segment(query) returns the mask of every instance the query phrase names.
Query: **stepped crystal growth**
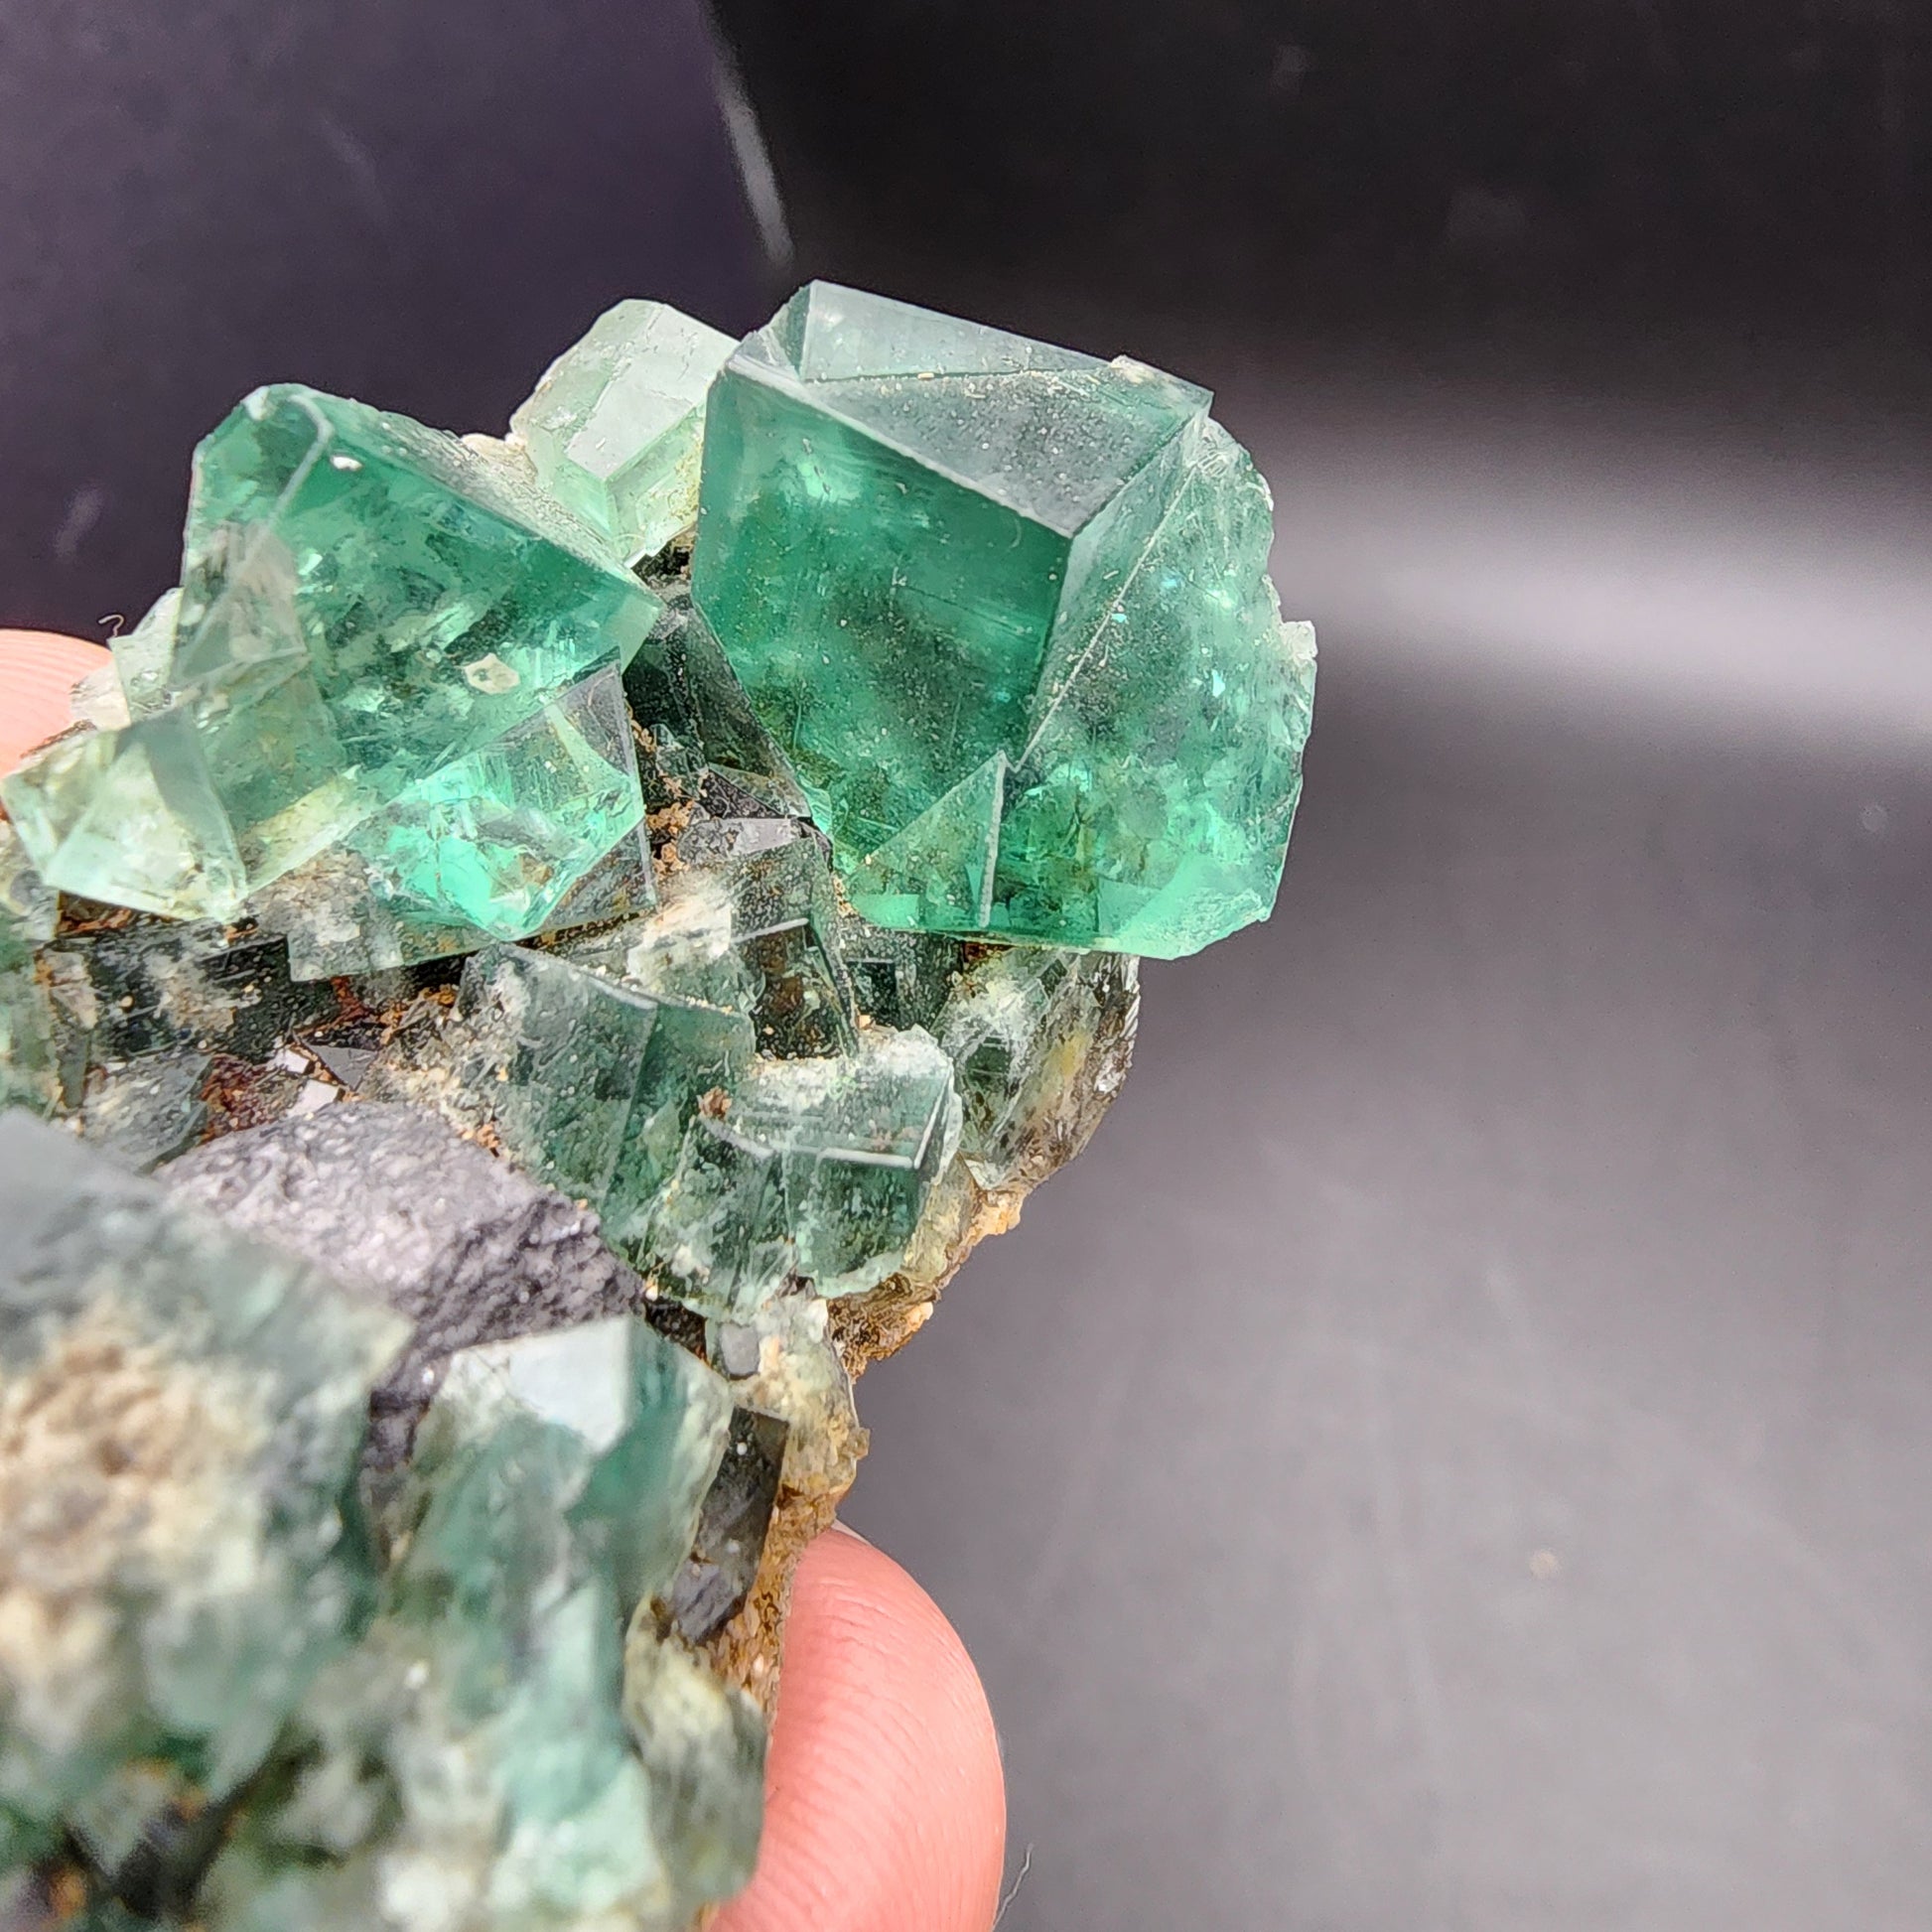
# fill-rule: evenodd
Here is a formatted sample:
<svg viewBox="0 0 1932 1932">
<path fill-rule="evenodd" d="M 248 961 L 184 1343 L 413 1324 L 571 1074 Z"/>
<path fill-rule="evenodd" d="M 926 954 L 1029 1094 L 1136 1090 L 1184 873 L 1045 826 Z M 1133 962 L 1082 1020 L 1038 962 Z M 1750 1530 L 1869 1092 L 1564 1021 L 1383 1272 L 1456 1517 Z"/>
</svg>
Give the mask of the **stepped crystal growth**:
<svg viewBox="0 0 1932 1932">
<path fill-rule="evenodd" d="M 210 1932 L 678 1932 L 751 1874 L 788 1580 L 864 1453 L 850 1379 L 916 1329 L 964 1254 L 1087 1140 L 1127 1071 L 1138 1015 L 1137 953 L 1185 953 L 1271 910 L 1296 797 L 1313 666 L 1307 626 L 1283 625 L 1267 577 L 1268 492 L 1189 383 L 816 284 L 741 345 L 656 303 L 622 303 L 552 366 L 501 440 L 457 437 L 295 385 L 257 390 L 197 452 L 182 576 L 76 697 L 84 720 L 0 783 L 0 1922 L 18 1927 L 194 1925 Z"/>
</svg>

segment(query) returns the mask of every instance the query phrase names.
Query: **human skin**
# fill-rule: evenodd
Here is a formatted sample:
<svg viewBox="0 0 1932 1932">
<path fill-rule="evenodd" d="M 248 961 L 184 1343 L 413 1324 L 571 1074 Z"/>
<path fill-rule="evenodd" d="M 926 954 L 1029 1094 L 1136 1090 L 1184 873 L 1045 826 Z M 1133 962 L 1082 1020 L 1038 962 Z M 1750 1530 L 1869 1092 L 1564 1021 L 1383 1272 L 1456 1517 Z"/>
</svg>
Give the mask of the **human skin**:
<svg viewBox="0 0 1932 1932">
<path fill-rule="evenodd" d="M 983 1688 L 962 1643 L 934 1602 L 898 1565 L 841 1526 L 821 1537 L 803 1554 L 796 1576 L 767 1773 L 767 1806 L 759 1865 L 751 1886 L 718 1914 L 709 1932 L 988 1932 L 996 1916 L 1004 1854 L 1005 1796 L 998 1742 Z M 73 683 L 108 660 L 103 647 L 53 633 L 0 629 L 0 771 L 71 722 L 68 696 Z"/>
</svg>

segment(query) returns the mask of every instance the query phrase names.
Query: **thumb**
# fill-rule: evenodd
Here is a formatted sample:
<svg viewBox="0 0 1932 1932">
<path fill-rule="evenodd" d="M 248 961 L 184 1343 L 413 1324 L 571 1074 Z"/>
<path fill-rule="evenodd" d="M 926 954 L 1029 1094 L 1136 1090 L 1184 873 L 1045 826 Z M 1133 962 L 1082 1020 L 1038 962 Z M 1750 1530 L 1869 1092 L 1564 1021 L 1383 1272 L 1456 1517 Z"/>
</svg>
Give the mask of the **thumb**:
<svg viewBox="0 0 1932 1932">
<path fill-rule="evenodd" d="M 109 661 L 109 653 L 99 645 L 57 633 L 0 628 L 0 773 L 12 768 L 25 754 L 73 723 L 69 700 L 71 688 L 80 678 Z"/>
</svg>

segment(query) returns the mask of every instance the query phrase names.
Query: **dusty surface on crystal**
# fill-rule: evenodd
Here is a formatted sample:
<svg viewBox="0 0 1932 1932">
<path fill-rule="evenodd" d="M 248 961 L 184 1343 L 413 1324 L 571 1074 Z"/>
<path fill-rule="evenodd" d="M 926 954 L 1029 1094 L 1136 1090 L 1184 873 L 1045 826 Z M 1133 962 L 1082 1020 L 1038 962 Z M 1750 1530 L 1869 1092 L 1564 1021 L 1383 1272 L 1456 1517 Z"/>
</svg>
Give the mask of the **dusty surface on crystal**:
<svg viewBox="0 0 1932 1932">
<path fill-rule="evenodd" d="M 1312 657 L 1262 578 L 1267 490 L 1186 382 L 822 288 L 740 346 L 654 304 L 623 304 L 553 366 L 504 439 L 453 436 L 291 384 L 250 396 L 198 451 L 182 573 L 83 696 L 83 719 L 0 788 L 0 1923 L 119 1932 L 188 1920 L 206 1932 L 682 1932 L 752 1871 L 791 1580 L 867 1453 L 854 1383 L 922 1328 L 966 1257 L 1088 1141 L 1128 1072 L 1139 1017 L 1138 950 L 1181 952 L 1268 910 L 1298 787 Z"/>
</svg>

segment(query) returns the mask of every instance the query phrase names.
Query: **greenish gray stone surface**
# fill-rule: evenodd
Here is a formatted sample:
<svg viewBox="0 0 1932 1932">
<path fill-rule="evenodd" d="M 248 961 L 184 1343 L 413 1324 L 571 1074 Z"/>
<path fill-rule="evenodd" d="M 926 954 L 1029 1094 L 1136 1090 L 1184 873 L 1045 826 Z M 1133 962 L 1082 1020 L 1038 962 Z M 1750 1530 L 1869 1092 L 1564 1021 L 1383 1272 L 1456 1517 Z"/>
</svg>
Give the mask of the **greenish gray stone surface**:
<svg viewBox="0 0 1932 1932">
<path fill-rule="evenodd" d="M 168 1798 L 219 1801 L 256 1772 L 319 1670 L 348 1645 L 373 1604 L 375 1577 L 351 1498 L 370 1391 L 407 1338 L 407 1325 L 385 1309 L 344 1293 L 308 1264 L 223 1228 L 18 1112 L 0 1114 L 0 1870 L 56 1849 L 69 1828 L 112 1850 Z"/>
<path fill-rule="evenodd" d="M 638 1662 L 648 1638 L 622 1639 L 631 1610 L 668 1587 L 688 1548 L 726 1444 L 731 1402 L 720 1377 L 635 1317 L 621 1317 L 465 1351 L 454 1357 L 386 1525 L 397 1551 L 379 1612 L 359 1646 L 317 1683 L 296 1718 L 282 1775 L 208 1873 L 201 1908 L 210 1932 L 359 1925 L 391 1932 L 562 1932 L 587 1927 L 676 1932 L 700 1904 L 742 1884 L 756 1856 L 764 1734 L 756 1711 L 683 1652 Z M 626 1668 L 634 1679 L 679 1677 L 666 1694 L 626 1705 Z"/>
</svg>

